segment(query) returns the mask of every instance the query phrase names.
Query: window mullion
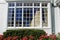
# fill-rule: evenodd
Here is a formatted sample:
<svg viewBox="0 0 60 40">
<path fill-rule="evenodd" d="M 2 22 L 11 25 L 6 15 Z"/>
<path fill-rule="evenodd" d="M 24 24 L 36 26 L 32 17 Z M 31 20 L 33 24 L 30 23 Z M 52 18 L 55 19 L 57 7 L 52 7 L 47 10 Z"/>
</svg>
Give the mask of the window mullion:
<svg viewBox="0 0 60 40">
<path fill-rule="evenodd" d="M 42 3 L 40 3 L 40 26 L 42 29 Z"/>
<path fill-rule="evenodd" d="M 32 24 L 34 28 L 34 23 L 35 25 L 34 20 L 34 2 L 33 5 L 33 24 Z"/>
<path fill-rule="evenodd" d="M 16 3 L 15 1 L 14 13 L 14 27 L 17 27 L 15 26 L 16 24 L 16 18 L 15 20 L 16 16 Z"/>
<path fill-rule="evenodd" d="M 23 26 L 23 7 L 24 3 L 22 3 L 22 28 Z"/>
<path fill-rule="evenodd" d="M 48 7 L 47 8 L 48 12 L 47 16 L 48 14 L 47 18 L 48 17 L 47 21 L 48 19 L 48 27 L 51 28 L 51 10 L 50 3 L 48 3 Z"/>
</svg>

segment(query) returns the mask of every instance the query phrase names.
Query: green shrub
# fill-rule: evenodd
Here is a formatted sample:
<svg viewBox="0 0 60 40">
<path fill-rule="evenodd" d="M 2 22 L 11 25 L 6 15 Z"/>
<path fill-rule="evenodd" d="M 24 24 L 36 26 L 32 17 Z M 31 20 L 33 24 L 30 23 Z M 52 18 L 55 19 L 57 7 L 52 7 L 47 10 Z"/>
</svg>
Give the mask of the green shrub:
<svg viewBox="0 0 60 40">
<path fill-rule="evenodd" d="M 36 39 L 40 37 L 41 35 L 45 35 L 46 32 L 44 30 L 32 29 L 18 29 L 14 30 L 7 30 L 7 31 L 3 33 L 4 37 L 13 36 L 18 36 L 22 38 L 22 37 L 26 36 L 30 36 L 31 35 L 35 37 Z"/>
</svg>

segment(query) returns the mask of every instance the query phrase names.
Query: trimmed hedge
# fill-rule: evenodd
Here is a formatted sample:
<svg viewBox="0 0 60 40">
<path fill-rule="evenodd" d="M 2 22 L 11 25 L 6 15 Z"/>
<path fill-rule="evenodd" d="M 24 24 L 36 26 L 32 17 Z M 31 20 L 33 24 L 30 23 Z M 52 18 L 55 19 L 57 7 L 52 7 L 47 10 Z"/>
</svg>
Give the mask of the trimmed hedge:
<svg viewBox="0 0 60 40">
<path fill-rule="evenodd" d="M 33 29 L 17 29 L 15 30 L 7 30 L 7 31 L 3 33 L 4 37 L 13 36 L 19 36 L 21 38 L 25 36 L 30 36 L 31 35 L 35 37 L 36 39 L 40 37 L 41 35 L 45 35 L 47 33 L 43 30 Z"/>
</svg>

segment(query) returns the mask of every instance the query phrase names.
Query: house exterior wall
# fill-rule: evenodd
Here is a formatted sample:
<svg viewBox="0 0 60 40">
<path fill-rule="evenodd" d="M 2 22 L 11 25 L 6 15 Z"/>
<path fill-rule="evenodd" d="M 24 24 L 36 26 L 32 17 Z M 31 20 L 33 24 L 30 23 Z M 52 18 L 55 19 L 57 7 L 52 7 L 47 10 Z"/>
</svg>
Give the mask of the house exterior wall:
<svg viewBox="0 0 60 40">
<path fill-rule="evenodd" d="M 7 2 L 6 4 L 4 0 L 1 0 L 0 3 L 0 34 L 1 34 L 6 30 L 7 24 L 6 26 L 7 20 Z"/>
<path fill-rule="evenodd" d="M 8 5 L 6 1 L 4 0 L 0 0 L 0 34 L 4 34 L 2 33 L 7 30 L 7 19 L 8 17 L 7 18 L 8 12 L 7 13 L 8 10 Z M 59 30 L 60 26 L 59 28 L 60 25 L 60 21 L 59 23 L 60 19 L 60 16 L 59 11 L 60 11 L 58 7 L 55 7 L 54 9 L 55 21 L 55 33 L 56 33 L 60 32 L 60 28 Z M 52 34 L 52 28 L 41 28 L 44 30 L 49 34 Z M 37 29 L 41 29 L 39 28 L 34 28 Z M 57 0 L 53 1 L 55 2 Z M 53 26 L 51 25 L 50 25 L 51 27 Z M 51 15 L 51 14 L 50 13 L 50 15 Z M 50 18 L 50 20 L 51 20 L 51 19 Z"/>
<path fill-rule="evenodd" d="M 60 11 L 58 7 L 56 7 L 55 10 L 55 33 L 58 34 L 56 33 L 60 32 L 60 15 L 59 11 Z"/>
<path fill-rule="evenodd" d="M 55 7 L 54 9 L 55 13 L 54 11 L 55 15 L 55 33 L 56 35 L 59 31 L 60 33 L 60 10 L 59 6 Z M 56 3 L 60 1 L 60 0 L 55 0 L 54 3 L 56 6 Z"/>
</svg>

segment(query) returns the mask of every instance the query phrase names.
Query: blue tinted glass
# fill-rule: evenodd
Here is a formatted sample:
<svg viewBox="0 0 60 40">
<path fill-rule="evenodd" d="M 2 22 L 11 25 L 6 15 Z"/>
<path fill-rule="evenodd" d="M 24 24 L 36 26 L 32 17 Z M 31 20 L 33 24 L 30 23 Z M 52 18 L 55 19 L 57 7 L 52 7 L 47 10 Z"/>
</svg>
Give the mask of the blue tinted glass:
<svg viewBox="0 0 60 40">
<path fill-rule="evenodd" d="M 22 20 L 22 18 L 16 18 L 16 20 Z"/>
<path fill-rule="evenodd" d="M 31 14 L 33 12 L 31 8 L 30 11 Z"/>
<path fill-rule="evenodd" d="M 22 22 L 22 8 L 16 8 L 16 20 L 21 20 Z"/>
<path fill-rule="evenodd" d="M 16 13 L 22 13 L 22 8 L 16 8 Z"/>
<path fill-rule="evenodd" d="M 14 13 L 14 8 L 9 8 L 8 11 L 8 13 Z"/>
<path fill-rule="evenodd" d="M 21 20 L 22 20 L 22 18 L 18 19 Z"/>
<path fill-rule="evenodd" d="M 34 13 L 36 13 L 36 8 L 34 8 Z"/>
<path fill-rule="evenodd" d="M 26 19 L 29 20 L 29 18 Z"/>
<path fill-rule="evenodd" d="M 33 16 L 31 12 L 30 17 L 32 17 Z"/>
<path fill-rule="evenodd" d="M 16 20 L 19 20 L 19 18 L 16 18 Z"/>
<path fill-rule="evenodd" d="M 26 22 L 27 25 L 29 25 L 29 22 Z"/>
<path fill-rule="evenodd" d="M 16 14 L 16 17 L 22 17 L 22 14 Z"/>
<path fill-rule="evenodd" d="M 19 22 L 19 24 L 22 24 L 22 22 Z"/>
<path fill-rule="evenodd" d="M 8 3 L 9 7 L 13 7 L 14 5 L 14 3 Z"/>
<path fill-rule="evenodd" d="M 27 11 L 25 7 L 24 9 L 24 13 L 28 12 Z"/>
<path fill-rule="evenodd" d="M 23 17 L 24 15 L 23 22 L 24 20 L 24 24 L 23 25 L 27 27 L 29 27 L 32 19 L 33 13 L 32 8 L 24 8 L 23 12 L 24 11 Z"/>
<path fill-rule="evenodd" d="M 16 6 L 22 6 L 22 3 L 16 3 Z"/>
<path fill-rule="evenodd" d="M 29 19 L 32 20 L 32 18 Z"/>
</svg>

